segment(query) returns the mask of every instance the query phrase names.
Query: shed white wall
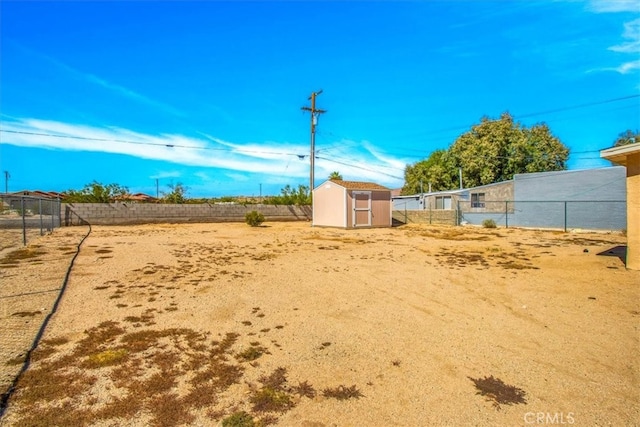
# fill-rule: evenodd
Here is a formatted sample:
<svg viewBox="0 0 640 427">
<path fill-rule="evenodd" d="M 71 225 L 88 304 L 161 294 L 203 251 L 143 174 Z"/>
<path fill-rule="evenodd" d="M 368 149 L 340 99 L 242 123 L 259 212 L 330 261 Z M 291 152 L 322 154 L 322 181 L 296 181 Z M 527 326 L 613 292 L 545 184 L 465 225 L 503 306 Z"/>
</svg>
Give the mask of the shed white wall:
<svg viewBox="0 0 640 427">
<path fill-rule="evenodd" d="M 345 188 L 328 181 L 313 189 L 313 213 L 312 226 L 318 226 L 341 227 L 347 227 L 347 214 L 348 210 L 345 204 L 347 197 Z"/>
</svg>

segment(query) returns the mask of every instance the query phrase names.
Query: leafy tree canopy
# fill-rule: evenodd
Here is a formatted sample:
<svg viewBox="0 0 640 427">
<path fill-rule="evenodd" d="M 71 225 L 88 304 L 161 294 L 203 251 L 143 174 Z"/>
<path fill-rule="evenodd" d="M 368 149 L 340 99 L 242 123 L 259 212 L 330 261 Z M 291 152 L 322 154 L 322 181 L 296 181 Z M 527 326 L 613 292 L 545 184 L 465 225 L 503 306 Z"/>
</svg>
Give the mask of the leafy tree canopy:
<svg viewBox="0 0 640 427">
<path fill-rule="evenodd" d="M 435 150 L 427 160 L 407 166 L 405 170 L 405 185 L 402 190 L 402 194 L 414 194 L 421 191 L 420 182 L 424 186 L 431 182 L 432 192 L 458 188 L 458 168 L 462 168 L 463 186 L 468 188 L 512 179 L 514 174 L 561 170 L 565 169 L 570 150 L 556 137 L 551 132 L 546 124 L 537 124 L 528 128 L 514 121 L 512 116 L 505 112 L 499 119 L 494 120 L 484 117 L 467 132 L 458 137 L 448 150 Z"/>
<path fill-rule="evenodd" d="M 108 203 L 121 198 L 129 193 L 128 188 L 114 183 L 105 185 L 96 181 L 94 181 L 89 184 L 86 184 L 84 188 L 80 190 L 74 190 L 72 189 L 65 192 L 65 201 L 72 203 Z"/>
<path fill-rule="evenodd" d="M 437 150 L 432 152 L 428 159 L 420 161 L 412 165 L 407 165 L 405 169 L 405 183 L 401 194 L 414 194 L 420 192 L 427 192 L 430 186 L 432 191 L 439 191 L 454 188 L 457 184 L 457 171 L 450 155 L 446 150 Z"/>
<path fill-rule="evenodd" d="M 630 130 L 626 130 L 625 132 L 619 134 L 617 138 L 614 143 L 615 147 L 621 146 L 633 143 L 637 143 L 640 142 L 640 133 L 637 129 L 634 134 L 634 132 Z"/>
</svg>

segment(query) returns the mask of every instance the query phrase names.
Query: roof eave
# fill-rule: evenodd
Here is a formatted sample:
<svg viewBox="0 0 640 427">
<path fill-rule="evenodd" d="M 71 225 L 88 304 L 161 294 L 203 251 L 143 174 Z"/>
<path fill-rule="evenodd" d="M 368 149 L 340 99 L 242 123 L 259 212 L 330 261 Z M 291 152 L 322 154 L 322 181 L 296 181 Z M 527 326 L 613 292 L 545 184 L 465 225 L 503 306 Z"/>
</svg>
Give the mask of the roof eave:
<svg viewBox="0 0 640 427">
<path fill-rule="evenodd" d="M 602 150 L 599 157 L 604 158 L 614 163 L 626 166 L 628 157 L 633 154 L 640 153 L 640 143 L 634 143 Z"/>
</svg>

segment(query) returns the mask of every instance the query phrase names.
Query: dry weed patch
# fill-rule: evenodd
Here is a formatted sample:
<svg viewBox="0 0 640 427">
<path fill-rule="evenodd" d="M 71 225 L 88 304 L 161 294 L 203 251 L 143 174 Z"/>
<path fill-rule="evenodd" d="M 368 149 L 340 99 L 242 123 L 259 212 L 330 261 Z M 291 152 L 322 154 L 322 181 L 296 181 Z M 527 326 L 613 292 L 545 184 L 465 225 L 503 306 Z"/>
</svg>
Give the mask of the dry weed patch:
<svg viewBox="0 0 640 427">
<path fill-rule="evenodd" d="M 37 261 L 39 256 L 47 254 L 47 252 L 37 246 L 31 246 L 24 248 L 18 249 L 7 254 L 4 257 L 0 259 L 0 265 L 7 266 L 13 264 L 17 264 L 21 261 L 25 260 L 32 261 Z"/>
<path fill-rule="evenodd" d="M 469 378 L 474 384 L 478 394 L 486 397 L 488 401 L 492 401 L 494 407 L 499 410 L 501 405 L 526 404 L 526 392 L 523 390 L 514 386 L 505 384 L 502 380 L 489 376 L 490 377 L 478 378 Z"/>
<path fill-rule="evenodd" d="M 63 338 L 41 342 L 39 361 L 20 379 L 14 399 L 19 400 L 18 425 L 88 425 L 99 420 L 115 424 L 141 416 L 149 418 L 150 425 L 157 426 L 189 425 L 194 422 L 198 409 L 207 408 L 212 421 L 220 420 L 228 414 L 229 406 L 222 397 L 230 387 L 241 382 L 245 367 L 230 362 L 230 356 L 235 355 L 239 360 L 248 361 L 268 353 L 267 348 L 254 341 L 245 351 L 233 352 L 240 334 L 227 332 L 221 339 L 208 342 L 207 335 L 189 329 L 143 330 L 130 332 L 115 322 L 105 322 L 84 332 L 86 337 L 79 341 L 65 354 L 61 355 L 54 348 L 68 342 Z M 281 413 L 294 406 L 293 389 L 301 396 L 312 396 L 315 392 L 307 381 L 292 389 L 286 386 L 286 368 L 277 368 L 270 376 L 260 376 L 261 388 L 251 395 L 248 402 L 256 412 Z M 101 386 L 109 390 L 108 396 L 98 401 L 91 390 L 99 377 Z M 259 425 L 266 425 L 277 421 L 276 416 L 267 414 L 260 418 Z M 187 385 L 179 390 L 178 384 Z"/>
<path fill-rule="evenodd" d="M 442 240 L 463 241 L 487 241 L 492 239 L 497 234 L 494 232 L 483 232 L 479 230 L 460 227 L 453 228 L 453 227 L 426 228 L 422 227 L 409 227 L 406 231 L 407 235 L 412 236 L 418 236 Z"/>
<path fill-rule="evenodd" d="M 207 343 L 206 335 L 187 329 L 143 330 L 129 333 L 116 322 L 105 322 L 85 332 L 85 337 L 72 348 L 69 354 L 57 358 L 54 346 L 66 343 L 64 339 L 42 341 L 38 361 L 20 379 L 14 399 L 20 400 L 17 425 L 77 425 L 78 420 L 109 420 L 129 419 L 141 414 L 149 415 L 153 426 L 185 425 L 192 422 L 195 416 L 193 410 L 204 407 L 215 407 L 219 395 L 241 380 L 243 367 L 226 362 L 239 335 L 230 332 L 219 342 Z M 93 397 L 92 388 L 99 376 L 110 391 L 105 401 L 99 402 Z M 181 394 L 176 391 L 179 382 L 188 384 L 187 391 Z M 251 346 L 262 352 L 267 350 L 263 347 Z M 59 411 L 61 406 L 67 407 L 65 411 Z"/>
<path fill-rule="evenodd" d="M 325 397 L 334 398 L 338 400 L 345 400 L 355 398 L 357 399 L 364 396 L 362 394 L 357 388 L 355 384 L 350 387 L 347 387 L 343 385 L 338 386 L 333 388 L 325 388 L 323 391 L 323 396 Z"/>
</svg>

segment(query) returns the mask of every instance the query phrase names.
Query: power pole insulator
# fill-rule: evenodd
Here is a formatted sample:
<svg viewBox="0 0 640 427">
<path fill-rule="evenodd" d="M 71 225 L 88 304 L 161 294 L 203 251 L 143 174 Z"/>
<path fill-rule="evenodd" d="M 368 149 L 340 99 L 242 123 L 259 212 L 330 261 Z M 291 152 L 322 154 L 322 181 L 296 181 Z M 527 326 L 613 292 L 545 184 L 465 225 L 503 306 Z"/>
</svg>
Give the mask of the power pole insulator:
<svg viewBox="0 0 640 427">
<path fill-rule="evenodd" d="M 315 106 L 315 102 L 316 96 L 322 93 L 322 89 L 317 92 L 313 92 L 309 98 L 311 101 L 311 107 L 304 106 L 300 109 L 311 112 L 310 139 L 310 192 L 314 189 L 314 178 L 315 156 L 315 130 L 317 123 L 317 119 L 319 115 L 325 113 L 327 110 L 317 109 Z"/>
</svg>

